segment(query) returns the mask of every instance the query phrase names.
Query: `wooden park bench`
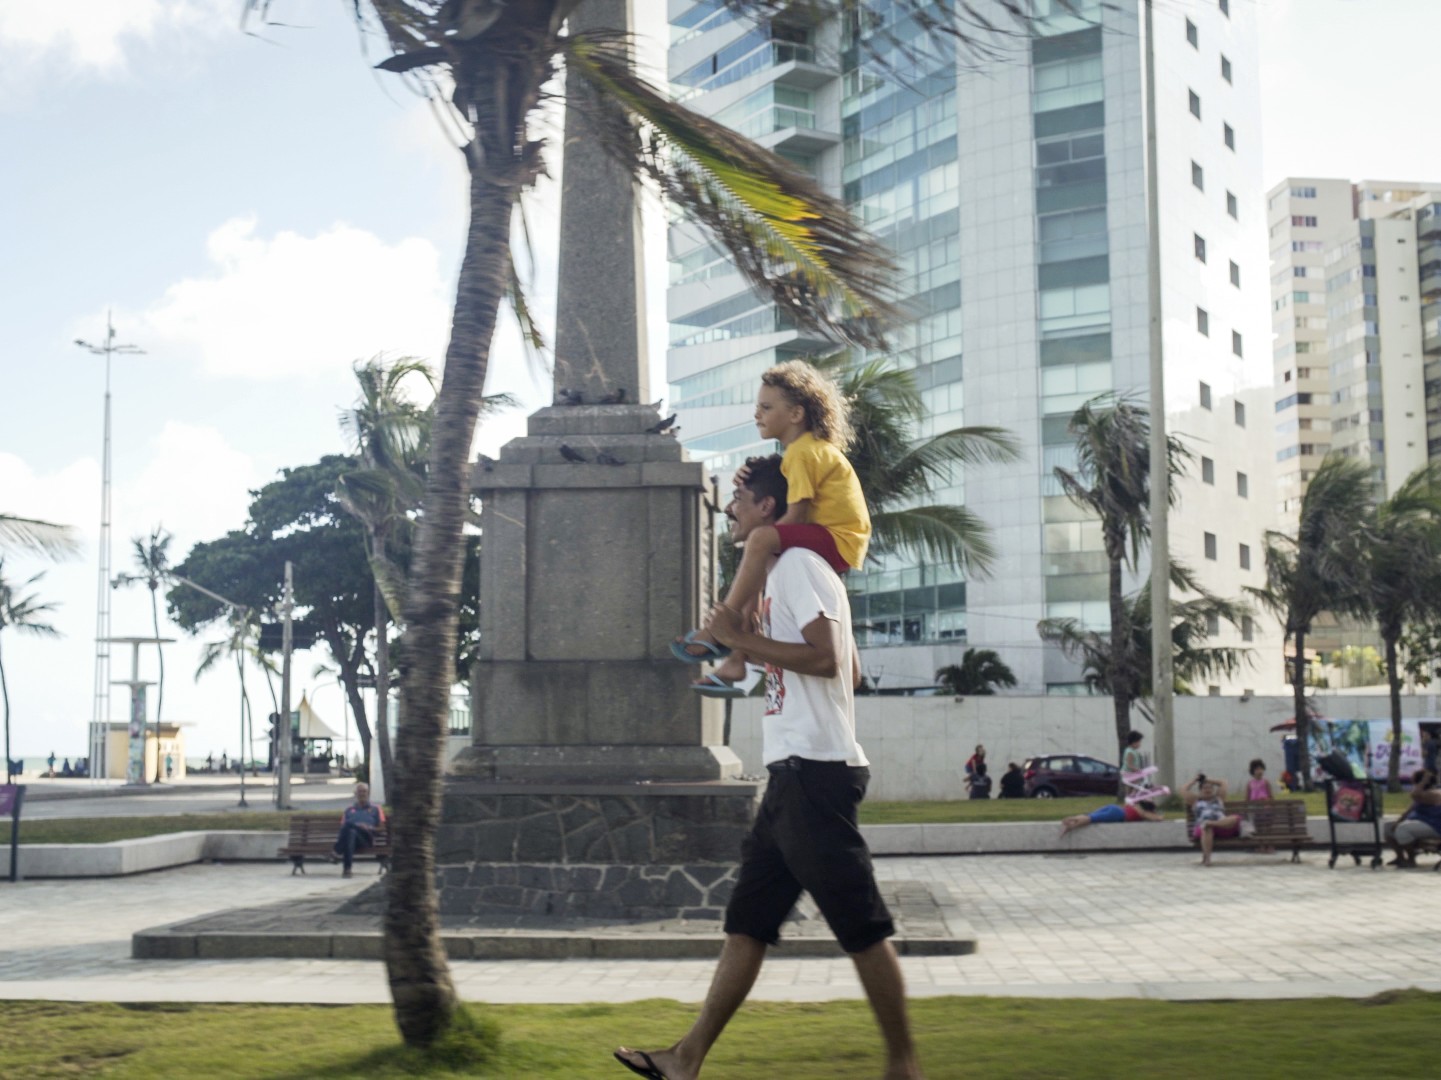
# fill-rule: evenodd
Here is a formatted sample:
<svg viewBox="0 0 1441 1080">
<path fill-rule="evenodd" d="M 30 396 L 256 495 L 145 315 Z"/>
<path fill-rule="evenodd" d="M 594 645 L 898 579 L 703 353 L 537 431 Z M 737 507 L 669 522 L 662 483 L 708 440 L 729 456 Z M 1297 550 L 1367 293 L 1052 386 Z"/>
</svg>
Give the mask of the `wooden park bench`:
<svg viewBox="0 0 1441 1080">
<path fill-rule="evenodd" d="M 292 864 L 292 874 L 305 873 L 304 860 L 308 857 L 326 859 L 332 855 L 341 822 L 340 812 L 320 814 L 295 814 L 291 816 L 286 844 L 278 852 L 278 856 L 290 858 Z M 376 832 L 374 846 L 355 851 L 355 861 L 374 860 L 379 864 L 379 874 L 387 873 L 392 849 L 390 823 L 388 819 Z"/>
<path fill-rule="evenodd" d="M 1414 851 L 1415 854 L 1427 853 L 1441 855 L 1441 838 L 1434 839 L 1422 839 L 1415 844 Z M 1434 864 L 1433 870 L 1441 871 L 1441 858 Z"/>
<path fill-rule="evenodd" d="M 1239 815 L 1251 821 L 1255 831 L 1243 836 L 1225 837 L 1218 834 L 1214 839 L 1215 850 L 1230 848 L 1291 848 L 1291 862 L 1300 862 L 1300 846 L 1311 841 L 1307 820 L 1306 805 L 1303 800 L 1293 799 L 1257 800 L 1228 800 L 1223 804 L 1227 815 Z M 1191 836 L 1196 825 L 1193 806 L 1187 805 L 1187 834 Z M 1199 839 L 1193 838 L 1193 843 L 1199 846 Z"/>
</svg>

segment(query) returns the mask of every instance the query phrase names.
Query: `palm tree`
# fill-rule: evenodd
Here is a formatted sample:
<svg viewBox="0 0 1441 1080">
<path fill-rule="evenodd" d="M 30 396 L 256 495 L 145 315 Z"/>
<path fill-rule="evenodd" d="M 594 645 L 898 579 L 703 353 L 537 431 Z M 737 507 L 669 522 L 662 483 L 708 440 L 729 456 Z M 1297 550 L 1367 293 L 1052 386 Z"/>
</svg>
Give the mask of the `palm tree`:
<svg viewBox="0 0 1441 1080">
<path fill-rule="evenodd" d="M 3 557 L 0 557 L 0 633 L 10 627 L 32 635 L 58 637 L 60 632 L 40 617 L 55 610 L 54 602 L 42 602 L 34 595 L 23 595 L 24 591 L 41 579 L 44 572 L 35 575 L 18 585 L 13 585 L 5 578 Z M 2 655 L 0 657 L 0 696 L 3 696 L 6 767 L 6 783 L 11 779 L 10 703 Z"/>
<path fill-rule="evenodd" d="M 1269 530 L 1264 539 L 1266 587 L 1248 588 L 1248 592 L 1282 621 L 1286 639 L 1294 642 L 1294 660 L 1290 668 L 1302 786 L 1311 789 L 1311 761 L 1309 743 L 1309 709 L 1305 693 L 1305 641 L 1315 620 L 1326 611 L 1338 616 L 1359 616 L 1368 613 L 1365 580 L 1366 523 L 1373 486 L 1368 466 L 1357 460 L 1330 453 L 1312 477 L 1303 496 L 1295 535 Z"/>
<path fill-rule="evenodd" d="M 1388 790 L 1400 791 L 1401 703 L 1401 675 L 1398 658 L 1398 643 L 1408 626 L 1419 624 L 1441 613 L 1441 463 L 1432 462 L 1415 470 L 1391 496 L 1379 503 L 1371 514 L 1365 548 L 1365 595 L 1384 644 L 1384 665 L 1389 688 L 1393 751 L 1388 763 Z"/>
<path fill-rule="evenodd" d="M 1142 545 L 1150 536 L 1149 509 L 1151 464 L 1149 412 L 1129 397 L 1104 394 L 1085 402 L 1072 416 L 1068 430 L 1076 438 L 1077 466 L 1075 472 L 1058 466 L 1053 470 L 1066 495 L 1078 506 L 1093 512 L 1100 521 L 1103 544 L 1108 564 L 1109 638 L 1106 682 L 1112 698 L 1119 755 L 1130 730 L 1130 707 L 1148 678 L 1148 655 L 1135 650 L 1134 614 L 1123 593 L 1122 574 L 1124 565 L 1136 569 Z M 1191 454 L 1175 436 L 1167 436 L 1167 467 L 1172 479 L 1182 474 Z M 1169 486 L 1172 503 L 1178 495 L 1175 483 Z"/>
<path fill-rule="evenodd" d="M 78 552 L 79 547 L 73 527 L 4 513 L 0 513 L 0 551 L 9 550 L 28 551 L 56 559 L 70 556 Z"/>
<path fill-rule="evenodd" d="M 147 538 L 136 537 L 132 539 L 133 554 L 140 573 L 119 575 L 115 580 L 117 584 L 143 583 L 149 588 L 152 610 L 152 624 L 157 652 L 158 667 L 157 698 L 155 718 L 157 755 L 155 782 L 160 783 L 163 777 L 162 756 L 159 752 L 161 735 L 160 731 L 165 683 L 164 655 L 159 633 L 157 589 L 168 579 L 170 568 L 168 549 L 173 537 L 158 524 Z"/>
<path fill-rule="evenodd" d="M 994 650 L 966 648 L 960 665 L 949 665 L 938 670 L 935 677 L 938 685 L 959 699 L 965 696 L 989 696 L 995 693 L 994 687 L 1000 686 L 1009 688 L 1017 685 L 1017 681 L 1012 671 Z"/>
<path fill-rule="evenodd" d="M 441 778 L 469 501 L 469 464 L 499 305 L 506 297 L 522 298 L 510 248 L 513 210 L 545 169 L 543 140 L 536 138 L 543 87 L 564 60 L 573 106 L 587 107 L 593 135 L 640 180 L 648 181 L 727 249 L 744 275 L 797 323 L 861 346 L 883 348 L 896 311 L 890 301 L 891 259 L 839 201 L 786 161 L 710 119 L 691 112 L 636 76 L 624 36 L 603 31 L 561 33 L 586 0 L 354 0 L 356 19 L 382 33 L 396 53 L 378 66 L 416 82 L 460 126 L 470 181 L 470 212 L 442 384 L 434 406 L 428 471 L 404 608 L 409 668 L 402 695 L 393 860 L 386 923 L 386 961 L 398 1025 L 407 1044 L 427 1046 L 451 1027 L 456 999 L 441 946 L 434 882 L 434 836 L 440 818 Z M 948 35 L 984 57 L 996 54 L 996 34 L 1024 36 L 1041 16 L 1030 6 L 1011 5 L 1013 18 L 1001 30 L 961 0 L 894 0 L 888 21 L 859 19 L 855 0 L 811 0 L 802 17 L 843 17 L 868 53 L 913 56 L 923 37 Z M 791 0 L 720 0 L 734 12 L 766 23 L 796 7 Z M 274 0 L 243 0 L 246 14 L 266 18 Z M 523 302 L 517 304 L 523 327 L 531 329 Z"/>
<path fill-rule="evenodd" d="M 1011 433 L 999 427 L 968 426 L 917 439 L 914 434 L 927 415 L 912 373 L 879 359 L 851 367 L 844 351 L 809 361 L 836 379 L 851 409 L 851 421 L 856 437 L 846 453 L 865 491 L 873 529 L 871 548 L 876 555 L 901 552 L 955 567 L 970 576 L 984 575 L 997 557 L 986 525 L 964 506 L 930 504 L 923 502 L 937 485 L 946 484 L 956 465 L 1015 461 L 1019 456 L 1018 444 Z"/>
<path fill-rule="evenodd" d="M 1059 645 L 1065 655 L 1082 662 L 1083 680 L 1091 691 L 1115 695 L 1118 687 L 1131 703 L 1150 715 L 1146 700 L 1154 693 L 1149 660 L 1152 653 L 1151 588 L 1149 581 L 1125 599 L 1125 625 L 1129 627 L 1130 641 L 1120 652 L 1142 658 L 1139 668 L 1117 664 L 1111 634 L 1087 628 L 1075 618 L 1050 618 L 1037 625 L 1042 639 Z M 1171 585 L 1179 592 L 1196 594 L 1172 604 L 1171 640 L 1175 694 L 1190 694 L 1195 683 L 1215 677 L 1236 675 L 1252 661 L 1252 650 L 1242 647 L 1207 645 L 1212 625 L 1225 622 L 1239 629 L 1252 610 L 1243 602 L 1219 597 L 1202 587 L 1190 569 L 1173 561 L 1170 572 Z M 1137 672 L 1129 686 L 1118 685 L 1125 672 Z"/>
<path fill-rule="evenodd" d="M 259 649 L 259 621 L 252 609 L 231 607 L 227 609 L 226 620 L 227 632 L 224 639 L 203 643 L 201 658 L 194 675 L 196 681 L 223 660 L 234 660 L 240 688 L 240 751 L 241 805 L 245 802 L 245 765 L 252 756 L 254 740 L 253 715 L 245 675 L 245 663 L 247 659 L 259 666 L 266 675 L 269 684 L 276 665 Z M 272 683 L 270 689 L 277 716 L 280 712 Z M 287 723 L 289 718 L 281 716 L 280 723 Z"/>
<path fill-rule="evenodd" d="M 394 560 L 394 543 L 409 544 L 413 524 L 410 514 L 419 507 L 424 493 L 424 460 L 428 447 L 430 412 L 410 399 L 402 384 L 415 374 L 434 389 L 434 374 L 426 362 L 406 356 L 388 363 L 377 357 L 353 367 L 362 393 L 356 405 L 342 413 L 341 425 L 364 466 L 341 477 L 336 494 L 342 506 L 365 526 L 368 559 L 373 573 L 376 646 L 376 741 L 383 773 L 393 783 L 395 776 L 389 733 L 388 708 L 390 693 L 389 623 L 401 615 L 406 573 Z"/>
</svg>

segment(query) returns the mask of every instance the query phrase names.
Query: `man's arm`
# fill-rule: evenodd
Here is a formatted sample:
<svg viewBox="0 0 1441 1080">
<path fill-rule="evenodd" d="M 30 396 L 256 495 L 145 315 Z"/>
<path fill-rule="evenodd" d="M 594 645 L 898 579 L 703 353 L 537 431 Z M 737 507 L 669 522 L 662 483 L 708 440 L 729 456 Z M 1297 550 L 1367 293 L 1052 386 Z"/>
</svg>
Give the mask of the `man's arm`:
<svg viewBox="0 0 1441 1080">
<path fill-rule="evenodd" d="M 749 658 L 800 674 L 832 678 L 840 674 L 839 658 L 843 650 L 843 629 L 835 619 L 820 615 L 802 628 L 803 643 L 780 642 L 743 629 L 740 614 L 718 604 L 712 611 L 705 628 L 721 643 L 744 652 Z"/>
</svg>

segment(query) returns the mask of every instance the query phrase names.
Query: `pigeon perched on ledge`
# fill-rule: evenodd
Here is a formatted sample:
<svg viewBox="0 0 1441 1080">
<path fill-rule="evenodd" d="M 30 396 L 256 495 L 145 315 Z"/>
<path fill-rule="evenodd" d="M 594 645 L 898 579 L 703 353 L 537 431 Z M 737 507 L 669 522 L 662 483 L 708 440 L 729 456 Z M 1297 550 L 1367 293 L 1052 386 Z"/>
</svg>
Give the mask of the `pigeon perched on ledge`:
<svg viewBox="0 0 1441 1080">
<path fill-rule="evenodd" d="M 600 399 L 600 404 L 621 404 L 625 403 L 627 395 L 627 391 L 625 387 L 620 387 L 611 393 L 604 396 Z"/>
<path fill-rule="evenodd" d="M 586 463 L 588 460 L 583 454 L 566 444 L 562 444 L 559 448 L 560 454 L 567 462 L 574 463 Z"/>
<path fill-rule="evenodd" d="M 565 406 L 578 406 L 584 404 L 583 396 L 579 391 L 575 391 L 565 388 L 559 388 L 556 393 L 556 403 Z"/>
<path fill-rule="evenodd" d="M 659 435 L 662 434 L 671 433 L 677 419 L 678 414 L 673 413 L 668 417 L 660 421 L 656 424 L 646 429 L 646 433 Z"/>
</svg>

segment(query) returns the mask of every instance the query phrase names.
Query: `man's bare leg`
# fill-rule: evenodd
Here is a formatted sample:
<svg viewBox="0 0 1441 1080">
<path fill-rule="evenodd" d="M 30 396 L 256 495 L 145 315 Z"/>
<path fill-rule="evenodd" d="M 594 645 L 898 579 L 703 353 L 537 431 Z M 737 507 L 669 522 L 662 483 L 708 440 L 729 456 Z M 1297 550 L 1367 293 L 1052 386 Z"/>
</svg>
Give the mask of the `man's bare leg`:
<svg viewBox="0 0 1441 1080">
<path fill-rule="evenodd" d="M 924 1080 L 912 1040 L 906 1007 L 904 981 L 895 952 L 889 940 L 883 940 L 860 953 L 851 955 L 885 1042 L 887 1051 L 886 1080 Z"/>
<path fill-rule="evenodd" d="M 668 1049 L 648 1052 L 649 1057 L 668 1080 L 693 1080 L 698 1076 L 708 1052 L 748 995 L 761 969 L 767 945 L 744 934 L 728 934 L 704 1004 L 692 1027 L 683 1038 Z M 639 1053 L 622 1047 L 615 1052 L 643 1069 L 644 1062 Z"/>
</svg>

